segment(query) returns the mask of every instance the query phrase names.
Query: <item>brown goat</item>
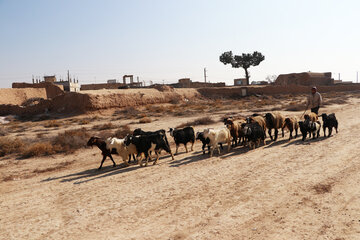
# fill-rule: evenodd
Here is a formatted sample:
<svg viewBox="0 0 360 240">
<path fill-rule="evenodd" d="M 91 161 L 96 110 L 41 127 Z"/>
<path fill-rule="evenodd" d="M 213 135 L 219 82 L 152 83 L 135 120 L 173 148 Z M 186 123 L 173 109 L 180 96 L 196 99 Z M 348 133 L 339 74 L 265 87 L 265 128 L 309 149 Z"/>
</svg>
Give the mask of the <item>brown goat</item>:
<svg viewBox="0 0 360 240">
<path fill-rule="evenodd" d="M 231 118 L 228 118 L 225 123 L 226 127 L 230 130 L 230 133 L 232 137 L 232 145 L 233 147 L 237 146 L 237 140 L 239 136 L 238 134 L 239 132 L 239 127 L 237 123 Z"/>
<path fill-rule="evenodd" d="M 264 117 L 258 115 L 254 116 L 254 115 L 250 117 L 247 117 L 246 119 L 246 123 L 255 123 L 255 122 L 259 124 L 263 129 L 265 136 L 266 139 L 266 122 L 264 118 Z M 263 144 L 266 145 L 265 140 L 263 140 Z M 244 140 L 245 142 L 245 137 Z"/>
<path fill-rule="evenodd" d="M 285 117 L 280 113 L 278 112 L 274 112 L 272 113 L 266 113 L 265 116 L 266 126 L 268 130 L 269 135 L 271 139 L 272 140 L 276 141 L 278 136 L 278 129 L 281 128 L 282 130 L 282 137 L 284 137 L 284 131 L 283 126 Z M 274 138 L 272 137 L 271 132 L 272 128 L 273 129 L 275 130 L 275 134 Z"/>
<path fill-rule="evenodd" d="M 259 116 L 251 116 L 253 117 L 248 117 L 246 120 L 247 123 L 252 123 L 257 122 L 263 129 L 265 133 L 267 127 L 266 126 L 266 122 L 264 118 L 265 117 Z"/>
<path fill-rule="evenodd" d="M 225 123 L 225 124 L 230 131 L 230 133 L 233 139 L 232 140 L 233 144 L 231 145 L 236 146 L 238 145 L 238 138 L 240 143 L 241 139 L 242 137 L 243 139 L 243 134 L 241 130 L 241 124 L 246 121 L 242 120 L 236 120 L 229 118 L 228 118 Z"/>
<path fill-rule="evenodd" d="M 246 123 L 246 120 L 244 119 L 239 119 L 235 121 L 238 125 L 238 129 L 239 143 L 241 142 L 241 145 L 245 145 L 246 144 L 244 131 L 243 132 L 242 125 L 244 123 Z"/>
<path fill-rule="evenodd" d="M 304 117 L 305 120 L 309 120 L 313 122 L 317 122 L 318 120 L 318 115 L 316 113 L 310 112 L 309 114 L 305 114 Z"/>
<path fill-rule="evenodd" d="M 295 129 L 295 138 L 297 138 L 298 134 L 298 130 L 299 126 L 297 117 L 293 116 L 295 117 L 291 117 L 285 118 L 285 120 L 283 125 L 283 129 L 286 128 L 288 129 L 290 133 L 289 140 L 293 139 L 292 138 L 292 133 Z"/>
</svg>

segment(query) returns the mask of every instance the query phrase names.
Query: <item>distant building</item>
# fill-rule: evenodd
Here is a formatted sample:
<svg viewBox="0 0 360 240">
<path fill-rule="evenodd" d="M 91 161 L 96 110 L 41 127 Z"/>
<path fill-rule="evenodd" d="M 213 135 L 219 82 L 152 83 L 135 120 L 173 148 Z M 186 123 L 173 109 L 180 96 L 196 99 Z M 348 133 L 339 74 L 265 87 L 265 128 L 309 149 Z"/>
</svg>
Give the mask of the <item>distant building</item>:
<svg viewBox="0 0 360 240">
<path fill-rule="evenodd" d="M 44 82 L 49 82 L 53 83 L 56 82 L 56 76 L 54 75 L 50 75 L 52 76 L 44 76 Z"/>
<path fill-rule="evenodd" d="M 70 79 L 70 81 L 62 81 L 54 82 L 55 85 L 62 85 L 64 89 L 64 91 L 71 92 L 79 92 L 80 90 L 80 85 L 77 80 L 76 82 L 74 79 L 73 83 Z"/>
<path fill-rule="evenodd" d="M 111 79 L 107 80 L 108 85 L 109 84 L 112 84 L 117 82 L 116 79 Z"/>
<path fill-rule="evenodd" d="M 191 82 L 190 78 L 183 78 L 178 80 L 178 84 L 183 87 L 191 87 L 192 81 Z"/>
<path fill-rule="evenodd" d="M 107 80 L 107 83 L 87 84 L 82 84 L 80 89 L 83 90 L 91 90 L 110 89 L 120 89 L 137 88 L 141 88 L 143 85 L 143 83 L 139 81 L 139 79 L 137 76 L 137 81 L 135 82 L 133 78 L 133 75 L 124 75 L 123 78 L 123 83 L 117 82 L 116 79 L 113 79 Z M 128 82 L 125 80 L 129 79 L 130 81 Z"/>
<path fill-rule="evenodd" d="M 237 78 L 239 79 L 234 79 L 234 86 L 238 86 L 247 85 L 246 82 L 247 84 L 246 78 Z"/>
<path fill-rule="evenodd" d="M 251 85 L 267 85 L 270 84 L 266 81 L 253 81 L 252 80 Z"/>
<path fill-rule="evenodd" d="M 71 92 L 79 92 L 80 90 L 80 86 L 78 82 L 78 80 L 72 79 L 69 76 L 68 80 L 64 81 L 64 80 L 57 81 L 56 75 L 46 75 L 42 78 L 45 80 L 41 81 L 40 78 L 35 80 L 34 78 L 32 81 L 34 86 L 34 84 L 36 84 L 44 82 L 47 83 L 52 83 L 56 85 L 63 86 L 62 88 L 64 91 Z"/>
<path fill-rule="evenodd" d="M 168 84 L 171 86 L 177 88 L 193 88 L 210 87 L 224 87 L 225 85 L 225 83 L 223 82 L 214 83 L 206 82 L 194 82 L 189 78 L 183 78 L 178 80 L 178 83 L 172 84 Z"/>
<path fill-rule="evenodd" d="M 318 85 L 330 85 L 334 84 L 334 80 L 331 76 L 331 72 L 320 73 L 310 72 L 305 72 L 301 73 L 281 74 L 280 74 L 275 81 L 275 85 L 303 85 L 307 86 Z"/>
</svg>

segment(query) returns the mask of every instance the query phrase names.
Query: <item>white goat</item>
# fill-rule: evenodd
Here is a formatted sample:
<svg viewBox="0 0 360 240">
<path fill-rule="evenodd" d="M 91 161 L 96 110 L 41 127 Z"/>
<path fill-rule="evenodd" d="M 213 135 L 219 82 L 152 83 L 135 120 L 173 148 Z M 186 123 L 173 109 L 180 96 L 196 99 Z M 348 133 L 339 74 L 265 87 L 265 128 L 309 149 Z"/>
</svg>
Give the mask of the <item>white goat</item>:
<svg viewBox="0 0 360 240">
<path fill-rule="evenodd" d="M 132 154 L 137 154 L 136 146 L 133 144 L 131 144 L 127 146 L 125 144 L 125 139 L 120 139 L 113 137 L 109 137 L 111 138 L 106 139 L 106 146 L 110 151 L 115 148 L 119 156 L 123 159 L 124 162 L 128 167 L 129 163 L 128 164 Z"/>
<path fill-rule="evenodd" d="M 231 136 L 230 131 L 228 128 L 224 127 L 225 128 L 217 129 L 218 130 L 210 129 L 204 129 L 204 139 L 209 138 L 210 142 L 209 145 L 211 148 L 210 153 L 210 157 L 214 156 L 213 155 L 214 149 L 217 149 L 219 154 L 220 154 L 220 149 L 218 144 L 226 142 L 228 147 L 228 153 L 230 150 L 231 140 Z"/>
</svg>

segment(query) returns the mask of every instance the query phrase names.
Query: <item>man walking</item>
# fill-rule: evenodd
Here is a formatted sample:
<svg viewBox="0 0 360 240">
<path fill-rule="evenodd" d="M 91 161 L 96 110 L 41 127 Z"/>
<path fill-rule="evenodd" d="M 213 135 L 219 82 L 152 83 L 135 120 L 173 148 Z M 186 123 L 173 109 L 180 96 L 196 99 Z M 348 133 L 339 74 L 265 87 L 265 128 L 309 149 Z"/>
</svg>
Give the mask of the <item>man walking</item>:
<svg viewBox="0 0 360 240">
<path fill-rule="evenodd" d="M 307 110 L 309 106 L 311 108 L 311 112 L 318 114 L 319 108 L 322 102 L 322 97 L 320 93 L 318 92 L 316 86 L 312 87 L 310 97 L 309 95 L 308 100 L 306 108 Z"/>
</svg>

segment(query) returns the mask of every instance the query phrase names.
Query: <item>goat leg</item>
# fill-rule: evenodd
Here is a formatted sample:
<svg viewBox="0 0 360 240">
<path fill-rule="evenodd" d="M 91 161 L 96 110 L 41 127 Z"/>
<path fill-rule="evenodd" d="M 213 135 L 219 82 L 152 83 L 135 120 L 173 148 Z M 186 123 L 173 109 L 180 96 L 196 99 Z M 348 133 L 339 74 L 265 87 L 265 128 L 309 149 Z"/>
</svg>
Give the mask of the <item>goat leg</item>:
<svg viewBox="0 0 360 240">
<path fill-rule="evenodd" d="M 273 138 L 271 134 L 271 129 L 269 129 L 268 132 L 269 135 L 271 140 L 273 140 Z"/>
<path fill-rule="evenodd" d="M 178 150 L 179 146 L 180 145 L 176 144 L 176 150 L 175 155 L 179 154 L 178 153 Z"/>
<path fill-rule="evenodd" d="M 154 166 L 157 162 L 159 158 L 159 155 L 157 151 L 155 151 L 156 155 L 157 156 L 155 162 L 154 160 L 153 164 Z"/>
<path fill-rule="evenodd" d="M 275 129 L 275 134 L 274 141 L 276 141 L 278 137 L 278 129 Z"/>
<path fill-rule="evenodd" d="M 101 169 L 104 162 L 106 158 L 106 156 L 107 155 L 103 154 L 103 158 L 101 162 L 100 167 L 98 169 L 100 170 Z M 114 162 L 114 164 L 115 164 L 115 163 Z"/>
</svg>

